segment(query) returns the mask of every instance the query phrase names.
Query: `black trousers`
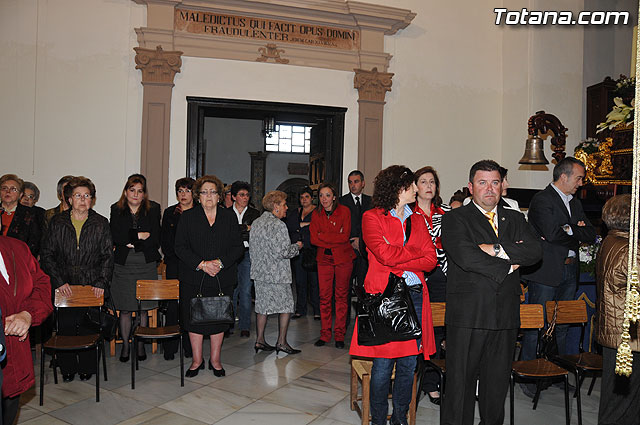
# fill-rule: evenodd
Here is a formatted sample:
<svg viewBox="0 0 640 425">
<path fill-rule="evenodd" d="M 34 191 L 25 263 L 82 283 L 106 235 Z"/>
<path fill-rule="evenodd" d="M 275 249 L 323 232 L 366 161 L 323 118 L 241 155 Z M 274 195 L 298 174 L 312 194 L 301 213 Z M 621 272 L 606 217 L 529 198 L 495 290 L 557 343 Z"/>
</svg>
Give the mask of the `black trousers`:
<svg viewBox="0 0 640 425">
<path fill-rule="evenodd" d="M 427 277 L 427 286 L 430 302 L 446 302 L 446 285 L 447 279 L 440 266 L 437 266 Z M 438 391 L 440 380 L 438 373 L 433 370 L 427 370 L 424 377 L 423 390 L 429 392 Z M 446 333 L 444 327 L 434 327 L 434 335 L 436 347 L 436 352 L 431 358 L 439 359 L 443 358 L 442 342 L 445 338 Z"/>
<path fill-rule="evenodd" d="M 179 312 L 178 302 L 172 300 L 167 302 L 167 307 L 165 315 L 165 326 L 169 326 L 178 324 Z M 177 353 L 178 347 L 178 342 L 177 338 L 172 338 L 170 339 L 163 339 L 162 344 L 165 357 L 166 356 Z M 191 354 L 191 347 L 188 333 L 184 332 L 182 334 L 183 351 L 188 354 Z"/>
<path fill-rule="evenodd" d="M 362 286 L 364 285 L 364 280 L 368 270 L 368 262 L 366 258 L 362 256 L 360 252 L 355 251 L 356 257 L 353 261 L 353 266 L 351 279 L 351 283 L 355 283 Z M 349 288 L 349 293 L 347 311 L 347 317 L 346 328 L 348 328 L 350 324 L 351 316 L 351 299 L 353 295 L 353 287 L 351 284 Z M 364 244 L 361 238 L 361 249 L 364 249 Z"/>
<path fill-rule="evenodd" d="M 603 365 L 601 391 L 598 419 L 598 425 L 636 425 L 640 423 L 640 352 L 633 352 L 633 366 L 632 373 L 629 378 L 615 374 L 616 350 L 608 347 L 603 347 Z"/>
<path fill-rule="evenodd" d="M 459 327 L 447 325 L 447 380 L 441 424 L 448 425 L 473 425 L 474 419 L 476 380 L 479 380 L 479 408 L 482 425 L 502 425 L 504 418 L 504 405 L 509 385 L 509 378 L 517 334 L 517 329 L 491 330 Z"/>
<path fill-rule="evenodd" d="M 1 409 L 2 417 L 1 415 L 3 425 L 13 425 L 17 416 L 19 408 L 20 395 L 13 397 L 3 397 L 2 400 L 2 411 Z"/>
<path fill-rule="evenodd" d="M 73 374 L 77 373 L 92 374 L 96 372 L 95 367 L 95 351 L 93 349 L 70 352 L 57 351 L 56 355 L 60 369 L 63 374 Z M 58 310 L 58 333 L 65 336 L 84 335 L 95 333 L 95 329 L 86 326 L 85 318 L 88 308 L 65 308 Z"/>
</svg>

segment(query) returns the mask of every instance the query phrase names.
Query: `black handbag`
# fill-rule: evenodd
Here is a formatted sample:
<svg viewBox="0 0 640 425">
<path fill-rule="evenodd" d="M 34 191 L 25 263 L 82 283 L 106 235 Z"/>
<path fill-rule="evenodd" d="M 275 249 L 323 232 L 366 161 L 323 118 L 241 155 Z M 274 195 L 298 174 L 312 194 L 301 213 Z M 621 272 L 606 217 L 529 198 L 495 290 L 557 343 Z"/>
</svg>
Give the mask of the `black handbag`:
<svg viewBox="0 0 640 425">
<path fill-rule="evenodd" d="M 231 297 L 223 294 L 218 276 L 216 276 L 219 288 L 219 292 L 218 296 L 210 297 L 204 297 L 202 294 L 202 287 L 206 273 L 201 280 L 199 291 L 195 298 L 190 299 L 190 323 L 193 325 L 231 324 L 236 321 Z"/>
<path fill-rule="evenodd" d="M 116 310 L 109 292 L 105 288 L 104 297 L 104 305 L 99 308 L 88 308 L 85 317 L 84 323 L 86 327 L 93 329 L 95 333 L 99 333 L 105 340 L 112 340 L 116 335 L 118 324 L 118 318 L 115 314 Z"/>
<path fill-rule="evenodd" d="M 356 306 L 358 329 L 358 344 L 365 346 L 381 345 L 394 341 L 404 341 L 417 339 L 421 337 L 421 321 L 417 314 L 404 278 L 389 272 L 388 284 L 382 294 L 369 294 L 365 292 L 363 284 L 354 286 L 354 291 L 358 299 Z M 406 238 L 408 242 L 411 231 L 411 220 L 407 220 Z"/>
<path fill-rule="evenodd" d="M 547 328 L 545 332 L 540 339 L 540 342 L 538 356 L 540 358 L 544 358 L 548 360 L 552 359 L 558 355 L 558 351 L 555 330 L 557 315 L 558 304 L 556 300 L 555 304 L 553 317 Z"/>
</svg>

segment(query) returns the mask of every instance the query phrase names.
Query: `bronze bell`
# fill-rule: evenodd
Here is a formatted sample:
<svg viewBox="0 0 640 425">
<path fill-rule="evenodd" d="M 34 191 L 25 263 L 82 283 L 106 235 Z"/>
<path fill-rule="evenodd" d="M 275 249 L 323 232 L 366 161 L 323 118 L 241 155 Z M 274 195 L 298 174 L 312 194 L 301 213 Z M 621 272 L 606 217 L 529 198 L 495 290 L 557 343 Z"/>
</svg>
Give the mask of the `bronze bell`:
<svg viewBox="0 0 640 425">
<path fill-rule="evenodd" d="M 519 164 L 549 164 L 549 162 L 546 158 L 544 154 L 543 139 L 536 135 L 529 135 L 526 141 L 525 150 L 523 157 L 519 160 Z"/>
</svg>

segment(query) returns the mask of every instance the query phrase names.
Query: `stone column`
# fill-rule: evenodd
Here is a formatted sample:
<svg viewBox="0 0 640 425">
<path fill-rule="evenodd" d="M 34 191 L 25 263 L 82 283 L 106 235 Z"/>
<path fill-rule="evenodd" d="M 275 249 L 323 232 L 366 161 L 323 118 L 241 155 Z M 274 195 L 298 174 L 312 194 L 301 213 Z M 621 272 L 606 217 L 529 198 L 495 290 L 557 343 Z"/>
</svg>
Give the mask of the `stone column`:
<svg viewBox="0 0 640 425">
<path fill-rule="evenodd" d="M 182 65 L 181 57 L 182 51 L 164 51 L 160 45 L 155 50 L 137 47 L 135 56 L 136 68 L 142 70 L 143 100 L 142 131 L 141 140 L 141 160 L 140 171 L 147 179 L 149 194 L 150 199 L 160 203 L 163 210 L 168 204 L 169 181 L 168 183 L 169 171 L 170 127 L 171 113 L 171 99 L 174 77 Z"/>
<path fill-rule="evenodd" d="M 251 186 L 252 188 L 251 199 L 258 210 L 262 211 L 262 199 L 265 195 L 266 175 L 266 159 L 269 153 L 267 152 L 257 151 L 259 152 L 248 152 L 251 158 Z"/>
<path fill-rule="evenodd" d="M 354 87 L 358 89 L 359 97 L 358 101 L 359 107 L 358 140 L 358 169 L 362 171 L 368 181 L 371 183 L 381 169 L 382 165 L 383 114 L 384 109 L 386 92 L 391 91 L 393 73 L 379 72 L 375 67 L 370 71 L 355 68 Z"/>
</svg>

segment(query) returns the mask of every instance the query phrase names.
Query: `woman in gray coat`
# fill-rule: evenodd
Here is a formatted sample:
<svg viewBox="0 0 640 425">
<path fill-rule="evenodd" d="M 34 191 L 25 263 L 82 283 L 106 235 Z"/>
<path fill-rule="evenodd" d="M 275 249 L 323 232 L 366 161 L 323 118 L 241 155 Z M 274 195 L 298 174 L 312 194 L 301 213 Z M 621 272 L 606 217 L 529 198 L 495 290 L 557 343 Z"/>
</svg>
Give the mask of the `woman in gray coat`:
<svg viewBox="0 0 640 425">
<path fill-rule="evenodd" d="M 286 338 L 290 317 L 294 310 L 294 303 L 291 285 L 292 281 L 291 265 L 289 260 L 299 254 L 302 242 L 291 244 L 286 225 L 282 220 L 287 214 L 286 193 L 279 191 L 271 191 L 264 196 L 262 203 L 265 210 L 261 216 L 253 222 L 250 232 L 251 277 L 255 284 L 255 302 L 257 337 L 255 345 L 256 354 L 259 350 L 270 351 L 282 351 L 292 355 L 298 353 L 302 350 L 293 349 L 287 342 Z M 265 342 L 264 335 L 268 315 L 279 313 L 279 336 L 275 348 Z"/>
</svg>

